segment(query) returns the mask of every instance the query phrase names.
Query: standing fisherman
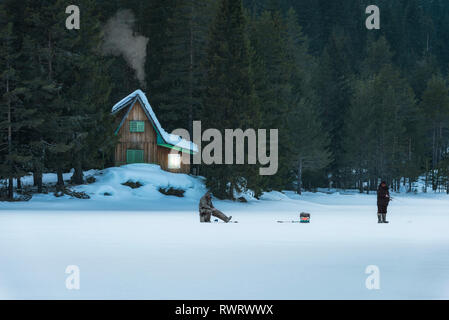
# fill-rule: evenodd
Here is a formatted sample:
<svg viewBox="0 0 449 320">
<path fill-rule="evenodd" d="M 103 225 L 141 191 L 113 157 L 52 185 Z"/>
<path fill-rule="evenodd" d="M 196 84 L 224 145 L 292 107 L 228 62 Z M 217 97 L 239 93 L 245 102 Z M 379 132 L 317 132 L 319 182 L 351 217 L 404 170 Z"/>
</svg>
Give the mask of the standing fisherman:
<svg viewBox="0 0 449 320">
<path fill-rule="evenodd" d="M 391 200 L 388 187 L 385 181 L 382 181 L 378 188 L 377 193 L 378 218 L 378 223 L 390 223 L 386 220 L 387 208 L 390 200 Z"/>
<path fill-rule="evenodd" d="M 199 206 L 200 222 L 205 222 L 209 223 L 212 215 L 222 220 L 227 223 L 232 219 L 232 216 L 228 217 L 223 213 L 217 209 L 213 206 L 211 198 L 211 194 L 207 191 L 206 193 L 200 200 Z"/>
</svg>

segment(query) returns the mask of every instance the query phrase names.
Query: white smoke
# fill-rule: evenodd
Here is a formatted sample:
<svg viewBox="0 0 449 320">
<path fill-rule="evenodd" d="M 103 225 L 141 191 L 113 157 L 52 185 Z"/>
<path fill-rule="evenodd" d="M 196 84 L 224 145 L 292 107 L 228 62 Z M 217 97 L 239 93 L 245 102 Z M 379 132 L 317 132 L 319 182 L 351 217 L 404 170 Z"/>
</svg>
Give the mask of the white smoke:
<svg viewBox="0 0 449 320">
<path fill-rule="evenodd" d="M 146 56 L 146 50 L 149 39 L 132 31 L 135 23 L 135 18 L 134 13 L 130 10 L 119 10 L 113 17 L 108 20 L 103 30 L 104 36 L 103 41 L 104 39 L 102 50 L 104 55 L 112 55 L 117 56 L 122 55 L 130 67 L 134 69 L 136 74 L 135 74 L 141 85 L 145 87 L 145 73 L 144 69 Z"/>
</svg>

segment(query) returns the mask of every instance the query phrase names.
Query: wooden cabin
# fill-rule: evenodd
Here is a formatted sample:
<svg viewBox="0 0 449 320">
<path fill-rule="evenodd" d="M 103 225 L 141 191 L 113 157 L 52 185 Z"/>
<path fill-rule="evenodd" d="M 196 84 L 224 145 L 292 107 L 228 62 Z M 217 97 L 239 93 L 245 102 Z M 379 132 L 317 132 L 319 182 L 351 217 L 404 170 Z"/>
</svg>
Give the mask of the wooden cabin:
<svg viewBox="0 0 449 320">
<path fill-rule="evenodd" d="M 190 165 L 182 161 L 181 152 L 192 154 L 198 151 L 197 146 L 193 143 L 173 134 L 169 134 L 162 128 L 145 95 L 141 90 L 137 90 L 120 101 L 112 109 L 112 114 L 117 118 L 117 126 L 115 134 L 119 136 L 119 141 L 115 148 L 115 165 L 119 166 L 127 164 L 140 163 L 149 163 L 158 164 L 163 170 L 181 173 L 190 173 Z"/>
</svg>

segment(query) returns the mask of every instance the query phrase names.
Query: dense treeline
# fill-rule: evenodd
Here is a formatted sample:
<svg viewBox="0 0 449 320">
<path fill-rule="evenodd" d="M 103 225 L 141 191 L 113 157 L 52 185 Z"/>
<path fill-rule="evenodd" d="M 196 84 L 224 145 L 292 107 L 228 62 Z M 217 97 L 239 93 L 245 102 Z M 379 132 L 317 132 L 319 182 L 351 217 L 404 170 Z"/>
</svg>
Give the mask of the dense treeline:
<svg viewBox="0 0 449 320">
<path fill-rule="evenodd" d="M 81 30 L 66 30 L 65 25 L 67 2 L 58 0 L 3 0 L 0 5 L 0 177 L 12 198 L 14 180 L 20 188 L 20 178 L 32 172 L 37 192 L 43 192 L 42 172 L 56 172 L 60 189 L 64 184 L 62 173 L 74 168 L 72 183 L 83 183 L 83 169 L 100 168 L 111 165 L 115 140 L 113 122 L 109 112 L 114 103 L 139 87 L 145 90 L 163 126 L 168 130 L 179 128 L 192 129 L 192 120 L 201 120 L 204 128 L 215 128 L 222 132 L 227 128 L 279 128 L 279 169 L 275 176 L 260 176 L 256 165 L 202 165 L 198 170 L 207 177 L 207 184 L 218 197 L 231 198 L 241 189 L 249 188 L 257 194 L 265 190 L 312 189 L 318 187 L 359 188 L 361 192 L 376 189 L 379 179 L 387 180 L 397 190 L 404 184 L 410 192 L 413 182 L 423 175 L 434 190 L 449 189 L 449 89 L 447 81 L 449 61 L 449 3 L 443 0 L 428 1 L 420 0 L 376 1 L 381 11 L 381 30 L 366 30 L 365 25 L 367 1 L 285 0 L 80 0 Z M 132 9 L 136 18 L 134 31 L 149 38 L 145 68 L 145 83 L 139 83 L 133 70 L 122 57 L 102 54 L 102 26 L 120 9 Z"/>
</svg>

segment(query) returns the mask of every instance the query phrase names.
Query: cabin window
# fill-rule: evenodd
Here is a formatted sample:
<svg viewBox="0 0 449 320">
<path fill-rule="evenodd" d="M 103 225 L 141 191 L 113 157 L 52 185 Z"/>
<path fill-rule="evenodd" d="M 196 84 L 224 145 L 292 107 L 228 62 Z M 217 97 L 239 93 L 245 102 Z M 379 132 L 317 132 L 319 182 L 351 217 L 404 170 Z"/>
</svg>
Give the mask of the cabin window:
<svg viewBox="0 0 449 320">
<path fill-rule="evenodd" d="M 127 162 L 128 164 L 137 163 L 144 163 L 144 150 L 127 149 Z"/>
<path fill-rule="evenodd" d="M 168 154 L 168 169 L 180 169 L 181 167 L 181 155 L 179 154 Z"/>
<path fill-rule="evenodd" d="M 145 130 L 145 122 L 143 121 L 130 121 L 129 125 L 130 127 L 130 132 L 144 132 Z"/>
</svg>

